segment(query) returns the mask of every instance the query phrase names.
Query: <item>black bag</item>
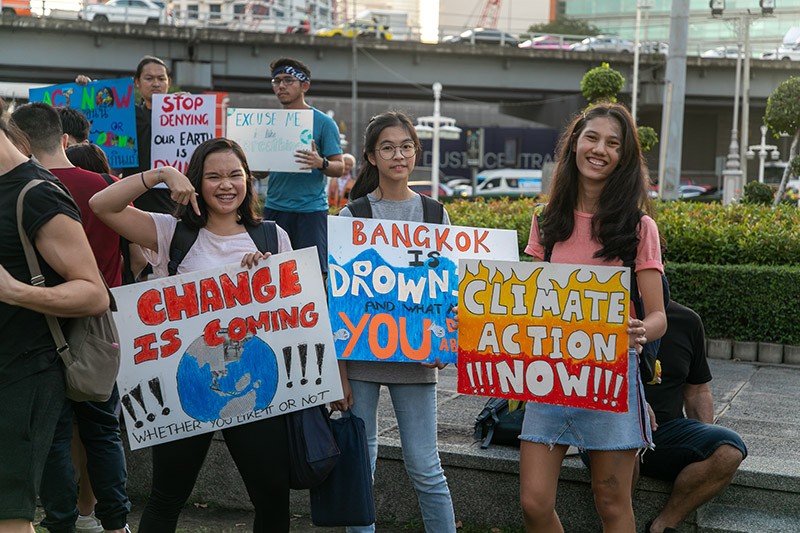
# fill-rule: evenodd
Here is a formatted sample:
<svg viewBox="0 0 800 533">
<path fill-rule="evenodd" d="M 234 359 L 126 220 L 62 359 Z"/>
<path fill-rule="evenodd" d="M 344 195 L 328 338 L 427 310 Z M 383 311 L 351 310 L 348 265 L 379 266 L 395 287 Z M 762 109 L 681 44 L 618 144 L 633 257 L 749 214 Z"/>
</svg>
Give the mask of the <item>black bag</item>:
<svg viewBox="0 0 800 533">
<path fill-rule="evenodd" d="M 492 443 L 519 447 L 519 441 L 518 437 L 521 433 L 522 424 L 524 417 L 524 405 L 513 411 L 509 411 L 509 399 L 490 398 L 474 421 L 474 439 L 483 441 L 480 446 L 484 450 Z"/>
<path fill-rule="evenodd" d="M 372 475 L 367 444 L 365 426 L 362 419 L 351 414 L 331 421 L 332 429 L 341 453 L 337 464 L 323 483 L 310 491 L 310 502 L 312 521 L 316 526 L 336 527 L 343 526 L 366 526 L 375 523 Z"/>
<path fill-rule="evenodd" d="M 323 482 L 335 466 L 340 455 L 340 451 L 338 447 L 332 431 L 329 415 L 325 406 L 318 406 L 290 413 L 285 417 L 289 443 L 290 485 L 291 489 L 309 489 L 317 486 Z"/>
<path fill-rule="evenodd" d="M 423 214 L 423 222 L 430 223 L 441 224 L 444 219 L 444 208 L 442 204 L 426 195 L 417 193 L 422 202 Z M 371 205 L 367 196 L 363 196 L 349 202 L 346 206 L 353 217 L 366 218 L 372 218 L 372 210 Z"/>
</svg>

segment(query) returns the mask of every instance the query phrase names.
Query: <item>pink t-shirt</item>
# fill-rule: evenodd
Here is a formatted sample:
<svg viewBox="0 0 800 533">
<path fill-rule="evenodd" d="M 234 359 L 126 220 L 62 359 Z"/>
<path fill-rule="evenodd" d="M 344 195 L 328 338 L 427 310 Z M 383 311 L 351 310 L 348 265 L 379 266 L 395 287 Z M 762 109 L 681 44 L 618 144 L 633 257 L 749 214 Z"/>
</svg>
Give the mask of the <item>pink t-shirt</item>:
<svg viewBox="0 0 800 533">
<path fill-rule="evenodd" d="M 575 219 L 573 232 L 567 240 L 556 243 L 552 251 L 551 262 L 556 263 L 583 265 L 621 266 L 624 262 L 620 259 L 610 260 L 603 258 L 594 257 L 594 253 L 601 248 L 600 242 L 592 239 L 592 215 L 575 211 Z M 641 218 L 639 229 L 639 241 L 635 263 L 635 271 L 650 269 L 655 269 L 663 273 L 657 224 L 653 219 L 646 215 Z M 529 239 L 525 252 L 532 256 L 543 259 L 545 254 L 544 248 L 540 242 L 537 217 L 533 216 Z"/>
</svg>

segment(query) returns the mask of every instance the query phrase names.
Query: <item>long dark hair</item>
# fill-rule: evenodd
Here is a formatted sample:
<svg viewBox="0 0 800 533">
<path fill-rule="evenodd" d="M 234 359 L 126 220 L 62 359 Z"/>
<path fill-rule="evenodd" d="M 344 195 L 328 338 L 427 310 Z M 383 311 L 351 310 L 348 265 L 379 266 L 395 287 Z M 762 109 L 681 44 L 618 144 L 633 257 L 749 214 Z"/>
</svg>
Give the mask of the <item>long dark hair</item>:
<svg viewBox="0 0 800 533">
<path fill-rule="evenodd" d="M 208 214 L 205 201 L 201 194 L 204 165 L 206 158 L 213 153 L 224 151 L 230 151 L 239 159 L 246 176 L 246 187 L 245 198 L 237 210 L 239 224 L 255 226 L 261 223 L 261 218 L 256 213 L 257 200 L 254 191 L 254 182 L 244 153 L 240 146 L 235 141 L 223 137 L 206 140 L 196 148 L 190 160 L 186 173 L 187 177 L 193 185 L 198 194 L 197 201 L 200 212 L 199 217 L 189 205 L 180 205 L 177 210 L 176 216 L 189 226 L 198 229 L 206 225 L 208 218 Z"/>
<path fill-rule="evenodd" d="M 110 174 L 111 172 L 106 155 L 98 145 L 84 143 L 80 143 L 71 146 L 66 149 L 66 156 L 73 165 L 82 169 L 98 173 L 103 173 Z"/>
<path fill-rule="evenodd" d="M 142 76 L 143 68 L 148 64 L 154 63 L 161 66 L 165 69 L 168 79 L 170 75 L 169 69 L 164 61 L 159 58 L 152 56 L 144 56 L 138 64 L 135 72 L 134 79 L 138 79 Z"/>
<path fill-rule="evenodd" d="M 405 129 L 417 149 L 417 158 L 420 151 L 420 144 L 418 136 L 410 118 L 402 112 L 390 111 L 372 117 L 365 131 L 364 150 L 356 181 L 350 193 L 350 199 L 354 200 L 366 195 L 379 187 L 380 183 L 378 168 L 368 160 L 368 154 L 375 154 L 374 157 L 378 157 L 375 151 L 381 132 L 388 127 L 400 127 Z"/>
<path fill-rule="evenodd" d="M 576 116 L 562 134 L 557 149 L 557 160 L 549 195 L 549 202 L 542 221 L 541 242 L 545 249 L 552 249 L 555 243 L 567 240 L 574 230 L 574 211 L 577 205 L 579 185 L 576 155 L 573 149 L 580 135 L 590 120 L 601 117 L 607 117 L 617 122 L 621 130 L 621 145 L 618 165 L 608 178 L 599 198 L 597 211 L 592 217 L 592 238 L 597 240 L 602 246 L 593 256 L 611 260 L 632 255 L 639 244 L 638 226 L 644 212 L 652 214 L 652 203 L 648 194 L 648 175 L 636 129 L 630 114 L 624 106 L 616 103 L 599 104 Z"/>
</svg>

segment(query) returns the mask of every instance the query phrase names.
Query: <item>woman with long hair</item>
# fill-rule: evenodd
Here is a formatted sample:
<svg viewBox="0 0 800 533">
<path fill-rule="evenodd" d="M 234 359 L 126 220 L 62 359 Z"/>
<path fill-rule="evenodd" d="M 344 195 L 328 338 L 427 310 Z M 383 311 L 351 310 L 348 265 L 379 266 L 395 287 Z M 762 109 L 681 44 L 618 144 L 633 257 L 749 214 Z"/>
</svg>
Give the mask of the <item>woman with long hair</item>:
<svg viewBox="0 0 800 533">
<path fill-rule="evenodd" d="M 100 174 L 111 174 L 111 170 L 109 166 L 107 157 L 100 147 L 96 145 L 87 143 L 78 143 L 66 148 L 65 152 L 67 157 L 72 164 L 79 168 Z"/>
<path fill-rule="evenodd" d="M 168 275 L 170 241 L 179 220 L 171 215 L 144 212 L 130 205 L 133 200 L 159 182 L 165 183 L 174 201 L 180 204 L 178 215 L 182 223 L 198 231 L 197 239 L 176 269 L 178 274 L 226 265 L 241 260 L 241 266 L 252 267 L 269 254 L 260 254 L 246 228 L 262 223 L 257 215 L 253 181 L 244 153 L 236 142 L 223 138 L 215 138 L 200 144 L 192 156 L 185 177 L 172 167 L 153 169 L 119 181 L 96 194 L 90 201 L 90 205 L 100 219 L 121 235 L 142 247 L 148 260 L 159 277 Z M 289 531 L 289 489 L 288 444 L 284 416 L 278 416 L 222 430 L 224 439 L 242 477 L 255 509 L 254 531 L 263 533 Z M 213 432 L 153 446 L 153 485 L 139 527 L 139 533 L 174 532 L 180 511 L 191 492 L 212 440 Z M 278 252 L 292 250 L 286 232 L 278 228 Z"/>
<path fill-rule="evenodd" d="M 637 358 L 643 343 L 660 338 L 667 331 L 661 280 L 662 268 L 657 225 L 647 213 L 651 206 L 648 194 L 648 177 L 635 125 L 628 110 L 620 104 L 600 104 L 575 117 L 563 133 L 557 149 L 557 161 L 548 202 L 543 215 L 534 215 L 526 252 L 539 261 L 548 260 L 556 263 L 621 266 L 626 258 L 635 257 L 635 273 L 646 315 L 628 321 L 629 346 L 628 361 L 628 413 L 615 413 L 527 402 L 522 430 L 520 454 L 521 500 L 526 528 L 530 532 L 563 532 L 555 507 L 556 492 L 561 464 L 570 444 L 589 453 L 595 505 L 606 532 L 634 532 L 635 524 L 631 498 L 631 485 L 638 452 L 653 446 Z"/>
<path fill-rule="evenodd" d="M 405 465 L 417 494 L 426 531 L 433 533 L 455 533 L 455 519 L 450 493 L 439 458 L 437 440 L 436 384 L 439 370 L 446 365 L 435 363 L 382 362 L 362 361 L 339 361 L 345 398 L 332 404 L 334 409 L 351 412 L 364 420 L 373 478 L 377 456 L 377 410 L 381 385 L 386 385 L 391 396 L 400 434 Z M 408 180 L 420 150 L 419 139 L 409 118 L 401 112 L 386 112 L 372 118 L 366 129 L 363 158 L 356 182 L 350 195 L 352 201 L 366 196 L 373 218 L 423 222 L 423 198 L 408 187 Z M 349 533 L 374 532 L 373 526 L 347 528 Z M 353 216 L 349 207 L 344 207 L 339 216 Z M 442 224 L 449 224 L 447 213 L 443 210 Z"/>
</svg>

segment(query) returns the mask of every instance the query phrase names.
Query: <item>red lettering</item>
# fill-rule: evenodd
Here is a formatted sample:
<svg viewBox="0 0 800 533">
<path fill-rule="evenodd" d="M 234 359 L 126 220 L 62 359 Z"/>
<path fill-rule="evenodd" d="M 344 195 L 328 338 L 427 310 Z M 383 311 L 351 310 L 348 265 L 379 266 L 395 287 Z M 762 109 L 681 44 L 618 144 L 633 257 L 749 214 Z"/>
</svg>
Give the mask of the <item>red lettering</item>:
<svg viewBox="0 0 800 533">
<path fill-rule="evenodd" d="M 216 282 L 216 279 L 211 278 L 200 279 L 200 312 L 215 311 L 219 310 L 224 308 L 222 297 L 220 293 L 220 289 Z"/>
<path fill-rule="evenodd" d="M 378 224 L 372 235 L 371 241 L 371 245 L 375 245 L 378 237 L 381 237 L 386 245 L 390 244 L 383 228 L 382 224 Z"/>
<path fill-rule="evenodd" d="M 164 290 L 164 298 L 169 320 L 172 321 L 180 320 L 182 312 L 186 314 L 186 318 L 190 318 L 199 314 L 197 298 L 193 283 L 187 283 L 182 286 L 184 293 L 182 296 L 177 296 L 176 287 L 166 287 Z"/>
<path fill-rule="evenodd" d="M 401 243 L 407 247 L 411 247 L 411 243 L 409 235 L 409 228 L 407 224 L 402 224 L 402 234 L 401 231 L 401 226 L 394 224 L 392 226 L 392 237 L 393 247 L 398 247 L 398 241 L 403 242 Z"/>
<path fill-rule="evenodd" d="M 246 321 L 242 318 L 237 317 L 231 320 L 228 327 L 228 337 L 233 341 L 238 341 L 242 340 L 245 336 L 247 332 L 247 328 Z"/>
<path fill-rule="evenodd" d="M 56 102 L 56 98 L 59 97 L 63 96 L 63 92 L 59 89 L 57 89 L 53 91 L 51 96 L 52 100 L 52 106 L 55 107 L 59 107 L 63 106 L 63 103 L 60 104 Z"/>
<path fill-rule="evenodd" d="M 270 268 L 265 266 L 255 272 L 252 279 L 252 292 L 254 297 L 257 302 L 262 303 L 268 302 L 274 298 L 276 291 L 275 287 L 271 285 L 272 284 Z"/>
<path fill-rule="evenodd" d="M 174 97 L 168 95 L 164 97 L 162 104 L 162 112 L 172 112 L 175 108 L 175 107 L 172 101 Z M 163 120 L 164 118 L 162 115 L 162 125 L 166 125 Z"/>
<path fill-rule="evenodd" d="M 134 354 L 134 365 L 139 364 L 151 360 L 156 360 L 158 357 L 158 351 L 151 346 L 156 342 L 156 338 L 155 334 L 148 334 L 134 339 L 134 347 L 140 349 L 140 352 Z"/>
<path fill-rule="evenodd" d="M 353 220 L 353 245 L 361 245 L 366 243 L 366 235 L 363 233 L 364 223 L 358 220 Z"/>
<path fill-rule="evenodd" d="M 414 244 L 417 246 L 428 248 L 430 244 L 430 241 L 428 237 L 425 237 L 423 240 L 420 236 L 421 233 L 428 233 L 429 229 L 424 226 L 418 226 L 414 232 Z"/>
<path fill-rule="evenodd" d="M 464 232 L 460 232 L 456 235 L 455 242 L 456 246 L 459 251 L 464 252 L 470 248 L 470 239 L 468 234 Z M 462 242 L 462 238 L 463 240 L 463 245 Z"/>
<path fill-rule="evenodd" d="M 262 328 L 266 331 L 269 331 L 269 312 L 261 312 L 257 320 L 253 317 L 248 317 L 246 321 L 247 323 L 247 329 L 251 334 L 255 335 L 258 329 Z"/>
<path fill-rule="evenodd" d="M 127 86 L 127 94 L 120 96 L 117 92 L 117 88 L 112 86 L 112 91 L 114 96 L 114 100 L 117 108 L 129 108 L 130 104 L 133 93 L 133 86 Z"/>
<path fill-rule="evenodd" d="M 302 291 L 299 281 L 298 275 L 296 269 L 297 268 L 295 259 L 279 264 L 280 286 L 280 297 L 285 298 L 297 294 Z"/>
<path fill-rule="evenodd" d="M 436 247 L 437 251 L 442 251 L 443 247 L 447 247 L 451 252 L 453 249 L 446 241 L 446 239 L 449 234 L 450 228 L 446 228 L 442 230 L 436 230 Z"/>
<path fill-rule="evenodd" d="M 147 325 L 156 325 L 160 324 L 166 320 L 166 312 L 162 309 L 156 309 L 156 305 L 162 304 L 161 295 L 156 289 L 151 289 L 141 295 L 137 303 L 137 310 L 140 320 Z"/>
<path fill-rule="evenodd" d="M 292 328 L 297 328 L 299 324 L 298 309 L 297 307 L 293 307 L 288 311 L 282 308 L 277 311 L 281 324 L 281 329 Z"/>
<path fill-rule="evenodd" d="M 160 356 L 164 358 L 168 357 L 177 352 L 181 345 L 181 340 L 177 337 L 178 331 L 176 328 L 172 328 L 165 331 L 161 334 L 161 338 L 163 341 L 167 341 L 167 345 L 161 347 Z"/>
<path fill-rule="evenodd" d="M 478 230 L 475 230 L 475 250 L 474 248 L 475 253 L 478 253 L 478 246 L 482 246 L 486 253 L 490 253 L 490 249 L 482 242 L 488 237 L 488 231 L 484 231 L 479 237 Z"/>
<path fill-rule="evenodd" d="M 307 304 L 301 309 L 300 324 L 303 327 L 307 328 L 315 326 L 318 320 L 319 316 L 315 311 L 315 304 L 316 303 L 312 302 Z"/>
<path fill-rule="evenodd" d="M 241 272 L 237 274 L 237 281 L 235 285 L 227 274 L 222 274 L 220 278 L 221 286 L 226 308 L 234 307 L 237 303 L 240 305 L 248 305 L 252 300 L 249 284 L 249 272 Z"/>
<path fill-rule="evenodd" d="M 203 334 L 204 340 L 208 346 L 218 346 L 224 342 L 224 338 L 218 336 L 217 334 L 220 330 L 220 323 L 218 319 L 214 319 L 205 326 Z"/>
</svg>

